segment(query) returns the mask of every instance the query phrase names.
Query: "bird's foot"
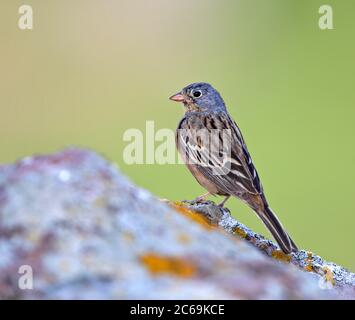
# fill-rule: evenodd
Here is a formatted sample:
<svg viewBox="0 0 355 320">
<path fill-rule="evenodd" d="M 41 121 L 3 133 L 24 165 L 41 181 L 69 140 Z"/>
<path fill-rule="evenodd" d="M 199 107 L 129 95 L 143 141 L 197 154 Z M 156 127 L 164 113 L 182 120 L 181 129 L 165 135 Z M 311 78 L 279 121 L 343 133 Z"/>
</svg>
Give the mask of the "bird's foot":
<svg viewBox="0 0 355 320">
<path fill-rule="evenodd" d="M 226 196 L 224 200 L 219 204 L 217 205 L 222 208 L 223 208 L 225 203 L 226 203 L 226 201 L 230 198 L 230 194 L 229 196 Z"/>
<path fill-rule="evenodd" d="M 208 193 L 202 195 L 194 199 L 192 202 L 197 203 L 204 201 L 206 197 L 210 195 L 209 191 Z"/>
</svg>

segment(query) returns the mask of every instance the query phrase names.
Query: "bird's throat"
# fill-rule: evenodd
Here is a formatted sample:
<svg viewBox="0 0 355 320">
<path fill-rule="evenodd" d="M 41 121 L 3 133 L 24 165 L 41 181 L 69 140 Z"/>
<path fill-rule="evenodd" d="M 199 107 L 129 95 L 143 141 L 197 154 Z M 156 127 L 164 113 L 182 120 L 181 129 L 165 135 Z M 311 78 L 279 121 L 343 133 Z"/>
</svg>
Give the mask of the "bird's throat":
<svg viewBox="0 0 355 320">
<path fill-rule="evenodd" d="M 196 112 L 201 111 L 201 108 L 197 105 L 193 103 L 184 103 L 184 105 L 186 112 Z"/>
</svg>

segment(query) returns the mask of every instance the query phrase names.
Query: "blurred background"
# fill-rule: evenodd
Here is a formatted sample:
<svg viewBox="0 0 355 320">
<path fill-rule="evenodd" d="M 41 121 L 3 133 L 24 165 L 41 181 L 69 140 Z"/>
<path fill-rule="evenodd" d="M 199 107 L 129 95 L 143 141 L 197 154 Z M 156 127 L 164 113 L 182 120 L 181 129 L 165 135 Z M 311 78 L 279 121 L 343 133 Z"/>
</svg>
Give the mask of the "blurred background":
<svg viewBox="0 0 355 320">
<path fill-rule="evenodd" d="M 191 82 L 204 81 L 212 83 L 222 94 L 232 115 L 240 126 L 272 207 L 300 247 L 311 250 L 325 258 L 355 270 L 355 202 L 354 177 L 355 93 L 354 86 L 355 64 L 354 20 L 355 4 L 353 0 L 332 1 L 304 0 L 192 0 L 169 1 L 165 0 L 103 0 L 57 1 L 25 0 L 34 10 L 34 30 L 21 31 L 18 27 L 18 8 L 24 1 L 8 0 L 0 3 L 0 109 L 0 163 L 8 163 L 26 155 L 52 152 L 70 145 L 86 146 L 96 150 L 115 162 L 136 183 L 162 198 L 177 200 L 194 198 L 204 192 L 183 165 L 126 165 L 123 160 L 123 150 L 127 143 L 123 141 L 123 133 L 130 128 L 145 130 L 146 120 L 154 120 L 156 129 L 175 128 L 183 113 L 182 107 L 168 100 L 169 96 Z M 267 236 L 266 230 L 250 209 L 234 198 L 227 205 L 238 220 Z M 318 26 L 318 8 L 324 4 L 331 4 L 334 12 L 334 30 L 320 30 Z"/>
</svg>

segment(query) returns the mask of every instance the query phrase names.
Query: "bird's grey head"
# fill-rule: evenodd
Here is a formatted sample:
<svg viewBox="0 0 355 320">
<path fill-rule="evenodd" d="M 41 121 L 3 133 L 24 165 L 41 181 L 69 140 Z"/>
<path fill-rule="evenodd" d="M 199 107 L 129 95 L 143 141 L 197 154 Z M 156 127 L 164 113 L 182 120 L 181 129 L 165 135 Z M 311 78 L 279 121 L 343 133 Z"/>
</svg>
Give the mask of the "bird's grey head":
<svg viewBox="0 0 355 320">
<path fill-rule="evenodd" d="M 206 83 L 194 83 L 189 85 L 182 89 L 182 91 L 170 97 L 171 100 L 183 103 L 187 111 L 191 111 L 195 112 L 202 111 L 224 111 L 226 110 L 224 102 L 218 91 L 213 88 L 210 84 Z"/>
</svg>

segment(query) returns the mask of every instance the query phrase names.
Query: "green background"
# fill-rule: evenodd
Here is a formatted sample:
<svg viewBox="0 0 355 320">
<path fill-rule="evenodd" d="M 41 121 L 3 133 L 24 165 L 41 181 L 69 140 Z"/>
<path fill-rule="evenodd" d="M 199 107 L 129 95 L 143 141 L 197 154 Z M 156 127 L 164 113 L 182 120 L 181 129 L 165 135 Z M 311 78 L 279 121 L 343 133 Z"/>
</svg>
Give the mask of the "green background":
<svg viewBox="0 0 355 320">
<path fill-rule="evenodd" d="M 326 1 L 308 0 L 259 0 L 225 1 L 200 0 L 54 1 L 26 0 L 34 9 L 34 31 L 21 31 L 18 27 L 18 8 L 24 1 L 8 0 L 0 3 L 0 162 L 7 163 L 29 154 L 53 152 L 68 145 L 86 146 L 97 150 L 116 162 L 133 181 L 160 197 L 177 200 L 192 198 L 204 192 L 183 165 L 126 165 L 123 161 L 122 152 L 127 143 L 123 142 L 123 133 L 130 128 L 145 129 L 145 121 L 154 119 L 156 128 L 175 128 L 182 115 L 182 108 L 166 98 L 191 82 L 204 81 L 212 83 L 222 94 L 232 115 L 240 126 L 263 183 L 269 202 L 299 246 L 355 270 L 354 233 L 355 209 L 354 176 L 355 92 L 354 88 L 355 58 L 355 2 L 351 0 Z M 260 233 L 268 233 L 250 209 L 234 198 L 227 205 L 239 220 Z M 318 9 L 323 4 L 333 5 L 335 30 L 320 30 L 318 26 Z"/>
</svg>

